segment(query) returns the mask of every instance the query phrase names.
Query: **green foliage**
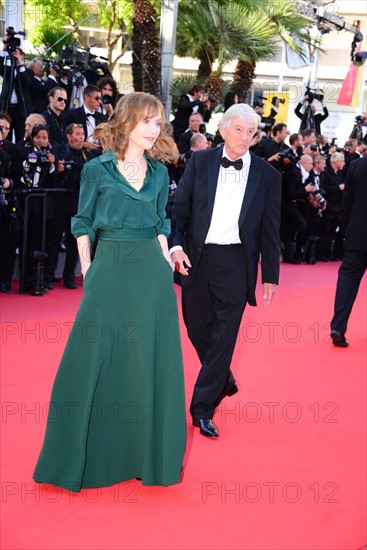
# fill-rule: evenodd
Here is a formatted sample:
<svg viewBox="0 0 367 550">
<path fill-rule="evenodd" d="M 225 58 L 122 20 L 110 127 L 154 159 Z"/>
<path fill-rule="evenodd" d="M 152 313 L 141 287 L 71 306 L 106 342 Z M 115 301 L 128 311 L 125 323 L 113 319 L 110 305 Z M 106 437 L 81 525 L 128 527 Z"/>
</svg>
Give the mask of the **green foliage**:
<svg viewBox="0 0 367 550">
<path fill-rule="evenodd" d="M 308 41 L 308 36 L 304 29 L 306 22 L 297 12 L 294 3 L 289 0 L 264 1 L 256 0 L 181 0 L 179 7 L 177 51 L 181 55 L 190 55 L 202 60 L 204 55 L 212 63 L 215 59 L 219 65 L 217 73 L 220 74 L 224 64 L 236 58 L 249 62 L 264 60 L 271 60 L 276 52 L 276 48 L 283 41 L 296 51 L 301 51 L 295 40 L 295 36 L 304 41 Z"/>
<path fill-rule="evenodd" d="M 49 58 L 53 53 L 57 59 L 60 59 L 63 45 L 72 45 L 75 41 L 75 37 L 71 34 L 63 38 L 65 33 L 65 29 L 53 26 L 43 25 L 39 25 L 36 30 L 33 34 L 32 41 L 34 46 L 40 50 L 49 49 L 48 54 Z"/>
</svg>

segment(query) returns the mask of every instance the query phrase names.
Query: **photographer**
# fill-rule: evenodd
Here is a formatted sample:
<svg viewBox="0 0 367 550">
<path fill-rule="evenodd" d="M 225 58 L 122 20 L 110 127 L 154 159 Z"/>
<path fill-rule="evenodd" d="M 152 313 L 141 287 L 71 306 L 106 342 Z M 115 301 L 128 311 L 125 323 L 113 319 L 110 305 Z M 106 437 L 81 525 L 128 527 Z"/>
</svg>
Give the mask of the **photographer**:
<svg viewBox="0 0 367 550">
<path fill-rule="evenodd" d="M 350 135 L 350 139 L 356 139 L 366 144 L 367 146 L 367 114 L 363 113 L 362 115 L 359 115 L 355 117 L 355 123 L 352 131 Z"/>
<path fill-rule="evenodd" d="M 208 91 L 203 91 L 202 85 L 194 84 L 189 87 L 187 94 L 181 96 L 179 102 L 175 118 L 172 122 L 174 129 L 174 137 L 177 142 L 184 131 L 188 128 L 190 115 L 196 113 L 201 113 L 204 122 L 209 122 L 211 115 L 211 103 Z"/>
<path fill-rule="evenodd" d="M 206 133 L 202 115 L 199 113 L 195 113 L 189 116 L 189 126 L 187 130 L 180 135 L 178 142 L 178 149 L 180 153 L 185 153 L 190 150 L 190 141 L 192 137 L 197 134 L 201 134 L 205 136 L 208 142 L 213 140 L 214 136 L 208 133 Z"/>
<path fill-rule="evenodd" d="M 299 264 L 302 260 L 302 253 L 306 247 L 307 229 L 307 221 L 305 217 L 304 212 L 307 207 L 310 195 L 315 189 L 314 185 L 308 183 L 309 174 L 312 167 L 312 158 L 308 155 L 302 155 L 298 163 L 293 165 L 285 172 L 283 180 L 282 200 L 281 236 L 284 248 L 283 255 L 283 261 L 286 263 Z M 313 256 L 310 255 L 307 259 L 308 263 L 315 263 L 313 260 L 317 251 L 312 251 Z M 295 250 L 293 253 L 292 244 L 295 239 Z"/>
<path fill-rule="evenodd" d="M 4 191 L 10 189 L 12 183 L 9 177 L 9 157 L 5 150 L 0 149 L 0 293 L 11 293 L 11 282 L 14 269 L 16 254 L 16 249 L 19 243 L 19 222 L 16 204 L 13 194 L 5 194 Z M 3 134 L 0 129 L 0 138 L 3 139 Z"/>
<path fill-rule="evenodd" d="M 301 134 L 303 141 L 303 153 L 313 157 L 320 153 L 319 152 L 317 142 L 317 137 L 314 129 L 307 128 L 309 129 L 306 129 L 302 130 Z"/>
<path fill-rule="evenodd" d="M 270 139 L 262 139 L 254 151 L 256 155 L 268 161 L 276 169 L 280 172 L 282 172 L 284 168 L 284 164 L 283 159 L 280 153 L 289 147 L 284 142 L 288 134 L 287 127 L 284 123 L 279 123 L 274 126 L 272 132 L 274 137 Z"/>
<path fill-rule="evenodd" d="M 101 99 L 101 103 L 98 110 L 101 114 L 110 118 L 114 110 L 116 104 L 119 98 L 119 95 L 116 81 L 110 76 L 104 76 L 98 80 L 96 85 L 100 90 L 102 95 Z"/>
<path fill-rule="evenodd" d="M 0 111 L 0 149 L 4 151 L 9 155 L 10 165 L 10 169 L 15 160 L 16 156 L 16 146 L 14 143 L 7 139 L 12 125 L 12 120 L 9 114 Z M 10 173 L 10 177 L 12 177 L 11 172 Z"/>
<path fill-rule="evenodd" d="M 325 179 L 324 186 L 326 193 L 326 197 L 328 205 L 321 224 L 325 237 L 320 245 L 320 254 L 329 260 L 335 261 L 342 259 L 343 254 L 342 250 L 341 217 L 341 208 L 343 193 L 345 185 L 344 173 L 345 159 L 344 153 L 338 152 L 332 155 L 330 159 L 330 166 L 325 169 Z"/>
<path fill-rule="evenodd" d="M 47 231 L 47 259 L 45 269 L 45 285 L 49 290 L 53 290 L 52 281 L 55 273 L 62 234 L 66 233 L 66 255 L 63 274 L 63 283 L 65 288 L 76 289 L 77 285 L 75 281 L 75 270 L 78 259 L 78 253 L 76 241 L 71 232 L 71 218 L 77 213 L 81 172 L 84 164 L 93 157 L 83 146 L 85 138 L 83 125 L 71 123 L 66 129 L 67 144 L 56 147 L 55 151 L 59 159 L 58 166 L 57 187 L 70 191 L 57 193 L 56 206 L 53 210 L 53 216 L 49 221 Z"/>
<path fill-rule="evenodd" d="M 20 209 L 25 212 L 26 199 L 27 193 L 37 193 L 37 190 L 55 187 L 57 176 L 55 155 L 50 152 L 50 142 L 48 126 L 42 125 L 34 125 L 30 137 L 31 145 L 17 148 L 17 161 L 13 170 L 16 187 L 29 192 L 19 194 Z M 44 203 L 42 199 L 28 200 L 29 212 L 28 224 L 27 253 L 26 265 L 21 266 L 25 273 L 25 289 L 34 295 L 43 295 L 45 291 L 43 283 L 38 281 L 36 276 L 37 258 L 41 258 L 41 262 L 45 260 L 45 250 L 42 250 L 42 230 L 43 208 Z M 52 216 L 53 201 L 51 197 L 48 201 L 48 216 Z M 21 258 L 23 253 L 23 242 L 21 248 Z"/>
<path fill-rule="evenodd" d="M 32 106 L 30 92 L 33 77 L 32 72 L 25 68 L 24 64 L 25 56 L 24 52 L 19 47 L 14 45 L 14 34 L 5 34 L 3 41 L 3 49 L 0 53 L 0 74 L 3 78 L 3 84 L 0 99 L 0 109 L 8 113 L 12 119 L 12 129 L 15 134 L 15 140 L 19 141 L 23 138 L 24 125 L 27 115 L 32 112 Z M 10 26 L 7 31 L 11 30 Z"/>
<path fill-rule="evenodd" d="M 321 123 L 329 116 L 329 112 L 323 102 L 323 95 L 313 93 L 308 87 L 307 92 L 303 98 L 303 99 L 297 106 L 295 110 L 296 116 L 302 120 L 300 125 L 299 132 L 301 132 L 305 129 L 314 129 L 317 135 L 321 135 Z M 319 113 L 316 114 L 316 107 L 314 101 L 315 99 L 319 101 L 322 107 L 323 114 Z"/>
</svg>

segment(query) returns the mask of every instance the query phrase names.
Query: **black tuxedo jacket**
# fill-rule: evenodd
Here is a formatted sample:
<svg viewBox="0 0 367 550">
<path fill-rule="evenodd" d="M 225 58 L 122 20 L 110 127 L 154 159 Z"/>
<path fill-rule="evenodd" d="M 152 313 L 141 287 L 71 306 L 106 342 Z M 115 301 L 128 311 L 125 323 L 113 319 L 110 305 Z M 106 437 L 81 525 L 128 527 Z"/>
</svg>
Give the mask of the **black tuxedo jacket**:
<svg viewBox="0 0 367 550">
<path fill-rule="evenodd" d="M 198 106 L 198 112 L 203 116 L 204 122 L 208 122 L 211 116 L 211 111 L 205 110 L 203 104 L 199 99 L 192 101 L 190 101 L 189 95 L 185 94 L 180 97 L 180 98 L 175 118 L 172 122 L 174 129 L 175 140 L 178 140 L 181 134 L 186 131 L 189 125 L 189 118 L 193 111 L 194 107 Z"/>
<path fill-rule="evenodd" d="M 262 282 L 277 284 L 279 275 L 279 241 L 281 178 L 279 173 L 263 160 L 251 154 L 251 164 L 245 193 L 239 218 L 239 234 L 246 260 L 248 284 L 248 302 L 252 305 L 256 305 L 255 290 L 259 256 L 261 252 Z M 187 277 L 181 276 L 182 286 L 187 287 L 193 283 L 211 221 L 223 147 L 195 152 L 191 157 L 176 191 L 172 214 L 175 221 L 175 228 L 171 240 L 172 246 L 181 245 L 190 259 L 192 266 Z"/>
<path fill-rule="evenodd" d="M 345 231 L 345 249 L 367 252 L 367 218 L 366 214 L 367 210 L 367 157 L 365 157 L 354 161 L 350 164 L 343 194 L 342 213 L 342 226 Z"/>
<path fill-rule="evenodd" d="M 85 135 L 85 139 L 87 139 L 88 132 L 87 131 L 87 116 L 83 106 L 75 109 L 71 109 L 65 114 L 64 118 L 65 128 L 71 123 L 83 124 Z M 100 113 L 95 110 L 95 127 L 101 123 L 107 121 L 107 117 Z"/>
<path fill-rule="evenodd" d="M 32 104 L 32 113 L 36 113 L 41 114 L 46 110 L 49 102 L 48 99 L 48 94 L 47 96 L 48 91 L 43 80 L 39 80 L 33 76 L 32 81 L 30 88 L 30 93 Z"/>
<path fill-rule="evenodd" d="M 305 186 L 302 181 L 302 177 L 300 169 L 296 166 L 293 166 L 285 172 L 283 181 L 282 202 L 285 207 L 288 204 L 293 201 L 307 200 L 309 193 L 305 190 Z"/>
</svg>

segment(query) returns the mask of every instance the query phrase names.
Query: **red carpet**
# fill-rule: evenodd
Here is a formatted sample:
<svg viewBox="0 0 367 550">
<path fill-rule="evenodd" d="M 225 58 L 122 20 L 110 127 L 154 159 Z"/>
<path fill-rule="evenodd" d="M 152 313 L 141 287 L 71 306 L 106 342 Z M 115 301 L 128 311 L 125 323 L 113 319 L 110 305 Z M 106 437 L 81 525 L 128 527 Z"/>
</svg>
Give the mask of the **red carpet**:
<svg viewBox="0 0 367 550">
<path fill-rule="evenodd" d="M 239 335 L 233 366 L 240 392 L 224 401 L 215 418 L 221 435 L 218 441 L 204 439 L 189 423 L 185 473 L 182 484 L 166 488 L 146 488 L 136 480 L 97 490 L 86 490 L 76 494 L 49 486 L 35 485 L 32 475 L 43 437 L 52 382 L 83 290 L 69 291 L 58 285 L 43 298 L 1 294 L 2 345 L 1 368 L 2 416 L 1 431 L 2 549 L 58 549 L 205 549 L 284 550 L 356 550 L 366 544 L 366 280 L 362 285 L 350 321 L 347 335 L 351 345 L 348 349 L 335 348 L 330 344 L 328 323 L 331 319 L 338 264 L 331 263 L 312 266 L 282 265 L 281 283 L 271 308 L 247 308 Z M 182 329 L 188 405 L 199 364 L 182 324 Z"/>
</svg>

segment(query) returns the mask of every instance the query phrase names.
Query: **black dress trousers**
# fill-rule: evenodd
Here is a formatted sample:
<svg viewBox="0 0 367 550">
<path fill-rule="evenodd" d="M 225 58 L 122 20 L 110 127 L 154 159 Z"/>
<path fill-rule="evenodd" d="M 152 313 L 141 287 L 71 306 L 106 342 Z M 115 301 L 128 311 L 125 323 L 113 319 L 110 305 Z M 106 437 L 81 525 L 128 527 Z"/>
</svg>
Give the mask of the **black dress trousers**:
<svg viewBox="0 0 367 550">
<path fill-rule="evenodd" d="M 235 386 L 235 381 L 230 370 L 230 366 L 247 297 L 247 273 L 243 248 L 241 244 L 229 245 L 208 244 L 204 247 L 193 285 L 182 289 L 183 316 L 187 327 L 189 337 L 196 350 L 201 361 L 202 365 L 194 390 L 190 409 L 191 415 L 195 418 L 212 418 L 214 411 L 220 400 L 221 395 L 226 394 Z"/>
</svg>

